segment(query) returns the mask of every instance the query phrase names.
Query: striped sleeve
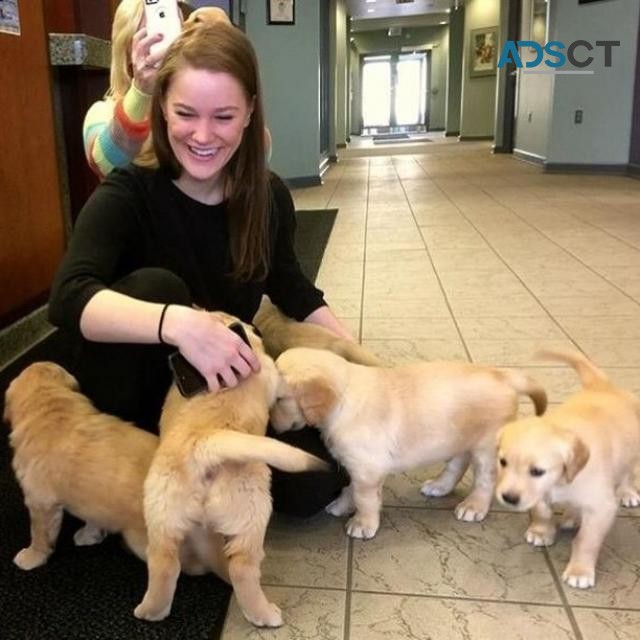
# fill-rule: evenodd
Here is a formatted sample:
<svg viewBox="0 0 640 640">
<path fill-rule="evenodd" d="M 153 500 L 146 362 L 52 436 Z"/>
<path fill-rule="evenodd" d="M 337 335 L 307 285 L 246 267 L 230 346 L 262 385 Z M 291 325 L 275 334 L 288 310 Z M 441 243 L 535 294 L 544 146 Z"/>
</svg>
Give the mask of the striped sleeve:
<svg viewBox="0 0 640 640">
<path fill-rule="evenodd" d="M 102 178 L 108 174 L 113 168 L 127 165 L 137 156 L 150 131 L 148 116 L 152 96 L 142 93 L 133 84 L 123 98 L 118 100 L 108 99 L 94 103 L 87 112 L 83 127 L 83 136 L 85 152 L 89 165 L 96 174 Z"/>
</svg>

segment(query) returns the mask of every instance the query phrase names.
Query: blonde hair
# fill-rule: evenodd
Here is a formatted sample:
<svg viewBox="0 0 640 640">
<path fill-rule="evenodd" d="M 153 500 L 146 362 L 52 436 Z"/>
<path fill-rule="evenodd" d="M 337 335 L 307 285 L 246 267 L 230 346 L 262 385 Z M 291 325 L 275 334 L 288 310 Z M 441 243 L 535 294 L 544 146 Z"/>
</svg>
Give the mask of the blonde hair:
<svg viewBox="0 0 640 640">
<path fill-rule="evenodd" d="M 134 34 L 138 31 L 144 11 L 144 4 L 142 0 L 121 0 L 115 12 L 112 26 L 111 49 L 110 86 L 106 96 L 117 99 L 124 96 L 130 87 L 133 79 L 131 69 L 131 45 Z"/>
</svg>

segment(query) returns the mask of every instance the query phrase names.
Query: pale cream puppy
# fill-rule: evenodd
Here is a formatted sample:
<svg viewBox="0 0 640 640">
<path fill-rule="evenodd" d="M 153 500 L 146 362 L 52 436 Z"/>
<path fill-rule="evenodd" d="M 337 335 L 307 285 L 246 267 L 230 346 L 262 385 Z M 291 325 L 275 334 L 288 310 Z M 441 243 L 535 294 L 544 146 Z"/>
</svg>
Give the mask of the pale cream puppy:
<svg viewBox="0 0 640 640">
<path fill-rule="evenodd" d="M 358 538 L 372 538 L 379 528 L 382 487 L 387 475 L 447 459 L 446 468 L 439 477 L 424 484 L 420 492 L 427 496 L 441 496 L 451 492 L 461 478 L 471 459 L 474 469 L 474 486 L 470 495 L 456 507 L 456 518 L 467 521 L 481 521 L 488 512 L 494 488 L 496 432 L 516 415 L 519 393 L 530 395 L 539 414 L 546 407 L 546 393 L 536 382 L 521 372 L 453 362 L 423 362 L 392 368 L 368 367 L 351 363 L 330 352 L 303 348 L 285 351 L 275 362 L 283 379 L 271 414 L 272 426 L 281 431 L 312 424 L 319 429 L 329 450 L 350 474 L 351 483 L 326 510 L 337 516 L 356 512 L 347 524 L 347 535 Z"/>
<path fill-rule="evenodd" d="M 640 496 L 633 484 L 633 471 L 640 454 L 640 437 L 639 404 L 637 398 L 630 393 L 613 386 L 605 375 L 580 353 L 542 352 L 540 356 L 570 364 L 577 370 L 584 388 L 561 405 L 551 409 L 541 417 L 532 417 L 508 424 L 499 436 L 496 496 L 502 503 L 521 511 L 530 510 L 530 525 L 526 532 L 526 541 L 535 546 L 553 545 L 556 533 L 552 508 L 554 502 L 569 506 L 569 519 L 565 521 L 564 526 L 579 525 L 579 530 L 572 544 L 571 557 L 562 577 L 572 587 L 587 588 L 595 585 L 595 567 L 600 549 L 607 533 L 613 524 L 619 502 L 626 507 L 640 506 Z"/>
<path fill-rule="evenodd" d="M 254 324 L 261 334 L 266 352 L 275 359 L 283 352 L 291 348 L 304 347 L 329 350 L 352 362 L 370 366 L 383 366 L 383 362 L 375 355 L 362 346 L 338 336 L 329 330 L 319 325 L 308 322 L 299 322 L 284 315 L 267 297 L 263 296 L 260 306 L 254 318 Z"/>
<path fill-rule="evenodd" d="M 260 361 L 261 368 L 234 387 L 215 393 L 202 393 L 190 399 L 184 399 L 173 385 L 163 408 L 160 427 L 160 444 L 149 471 L 144 487 L 144 508 L 149 540 L 147 552 L 149 576 L 148 587 L 143 600 L 134 611 L 135 617 L 159 621 L 169 615 L 180 567 L 178 553 L 182 541 L 193 529 L 216 532 L 224 536 L 229 575 L 238 603 L 245 617 L 255 625 L 275 627 L 283 624 L 280 609 L 266 598 L 260 584 L 260 566 L 264 556 L 263 545 L 266 528 L 272 511 L 269 465 L 287 471 L 303 471 L 328 468 L 326 463 L 301 450 L 265 436 L 269 409 L 275 398 L 279 377 L 272 359 L 264 353 L 260 339 L 245 325 L 252 347 Z M 218 314 L 226 321 L 234 318 Z"/>
<path fill-rule="evenodd" d="M 116 418 L 99 412 L 79 390 L 77 380 L 61 367 L 51 362 L 38 362 L 27 367 L 11 383 L 6 393 L 4 419 L 11 425 L 10 443 L 14 451 L 12 465 L 23 492 L 31 521 L 31 543 L 15 556 L 14 562 L 22 569 L 31 570 L 46 563 L 56 544 L 64 508 L 88 523 L 73 536 L 77 546 L 99 543 L 107 533 L 121 533 L 130 549 L 141 559 L 145 559 L 147 540 L 143 511 L 143 483 L 158 444 L 158 437 Z M 181 568 L 190 573 L 201 573 L 210 569 L 228 581 L 223 538 L 218 535 L 195 541 L 191 538 L 180 549 Z"/>
</svg>

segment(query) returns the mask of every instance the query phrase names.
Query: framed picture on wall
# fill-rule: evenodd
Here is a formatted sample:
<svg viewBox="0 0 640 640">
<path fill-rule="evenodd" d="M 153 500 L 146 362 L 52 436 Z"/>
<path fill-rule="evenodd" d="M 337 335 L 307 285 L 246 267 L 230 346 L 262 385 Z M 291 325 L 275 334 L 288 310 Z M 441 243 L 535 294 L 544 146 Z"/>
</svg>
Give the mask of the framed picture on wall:
<svg viewBox="0 0 640 640">
<path fill-rule="evenodd" d="M 469 77 L 491 76 L 496 74 L 496 69 L 498 49 L 498 31 L 497 27 L 485 27 L 471 30 Z"/>
<path fill-rule="evenodd" d="M 268 24 L 289 25 L 295 24 L 295 0 L 267 0 L 267 20 Z"/>
</svg>

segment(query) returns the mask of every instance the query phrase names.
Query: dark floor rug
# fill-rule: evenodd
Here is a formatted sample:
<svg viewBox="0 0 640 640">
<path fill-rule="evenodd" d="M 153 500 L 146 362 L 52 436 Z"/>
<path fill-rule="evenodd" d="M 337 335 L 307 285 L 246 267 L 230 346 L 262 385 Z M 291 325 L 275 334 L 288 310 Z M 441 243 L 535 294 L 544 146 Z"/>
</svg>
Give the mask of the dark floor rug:
<svg viewBox="0 0 640 640">
<path fill-rule="evenodd" d="M 11 468 L 7 428 L 0 428 L 0 640 L 195 640 L 199 639 L 216 640 L 221 634 L 231 592 L 230 587 L 212 575 L 198 577 L 180 576 L 171 614 L 166 621 L 149 623 L 136 620 L 132 612 L 146 590 L 146 565 L 127 552 L 118 536 L 111 536 L 102 544 L 90 547 L 74 547 L 72 537 L 81 522 L 66 514 L 56 550 L 45 566 L 28 572 L 18 569 L 12 562 L 14 555 L 29 543 L 29 522 L 22 495 Z M 338 210 L 297 211 L 296 250 L 305 274 L 314 282 Z M 10 381 L 28 364 L 41 360 L 51 360 L 65 366 L 70 356 L 70 346 L 54 332 L 0 372 L 0 416 L 4 408 L 4 393 Z"/>
<path fill-rule="evenodd" d="M 329 237 L 335 221 L 338 209 L 325 209 L 321 210 L 296 210 L 296 220 L 297 224 L 295 248 L 302 269 L 306 276 L 313 282 L 315 281 Z"/>
</svg>

